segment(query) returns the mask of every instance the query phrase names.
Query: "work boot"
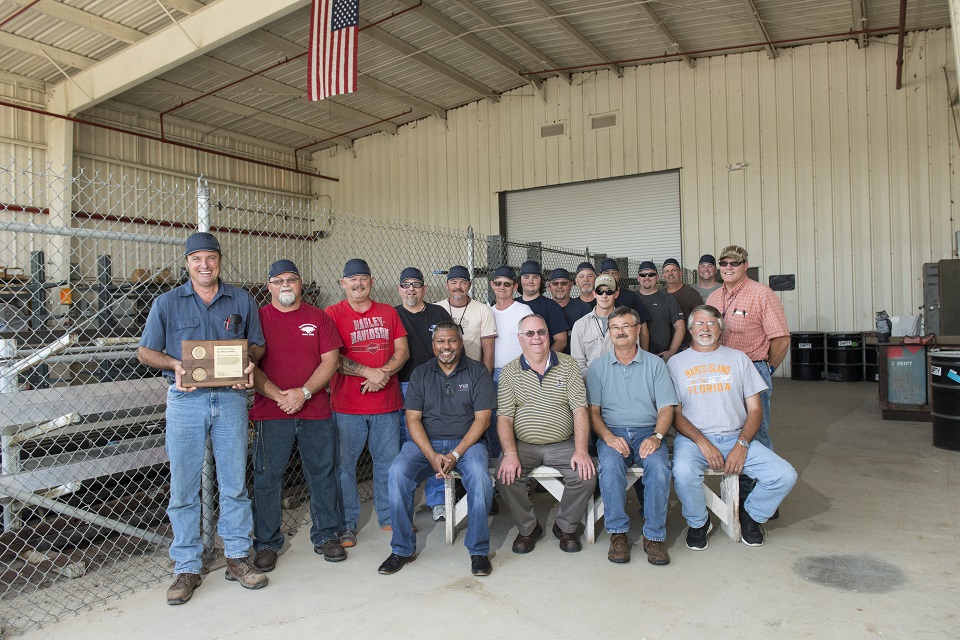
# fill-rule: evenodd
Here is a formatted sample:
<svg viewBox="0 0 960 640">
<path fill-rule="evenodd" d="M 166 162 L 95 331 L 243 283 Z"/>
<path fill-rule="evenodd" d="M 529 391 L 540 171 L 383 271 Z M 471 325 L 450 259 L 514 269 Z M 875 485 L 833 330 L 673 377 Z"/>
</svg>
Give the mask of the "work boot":
<svg viewBox="0 0 960 640">
<path fill-rule="evenodd" d="M 263 572 L 269 572 L 274 570 L 276 566 L 278 558 L 277 552 L 268 548 L 264 548 L 256 553 L 253 563 L 256 568 Z"/>
<path fill-rule="evenodd" d="M 225 579 L 232 581 L 238 581 L 245 589 L 258 589 L 267 586 L 269 579 L 264 573 L 252 565 L 246 557 L 242 558 L 227 558 L 226 562 Z"/>
<path fill-rule="evenodd" d="M 177 605 L 185 603 L 190 600 L 195 589 L 199 587 L 202 581 L 202 577 L 198 574 L 184 573 L 179 573 L 173 583 L 168 589 L 166 595 L 168 605 Z"/>
<path fill-rule="evenodd" d="M 670 557 L 662 541 L 652 541 L 643 536 L 643 549 L 647 555 L 649 563 L 655 565 L 665 565 L 670 563 Z"/>
<path fill-rule="evenodd" d="M 610 547 L 608 551 L 608 560 L 614 563 L 628 563 L 631 558 L 631 551 L 629 539 L 626 533 L 616 533 L 611 535 L 610 542 Z"/>
<path fill-rule="evenodd" d="M 314 547 L 315 553 L 323 556 L 326 561 L 331 562 L 338 562 L 347 559 L 347 553 L 336 536 L 324 542 L 320 545 Z"/>
</svg>

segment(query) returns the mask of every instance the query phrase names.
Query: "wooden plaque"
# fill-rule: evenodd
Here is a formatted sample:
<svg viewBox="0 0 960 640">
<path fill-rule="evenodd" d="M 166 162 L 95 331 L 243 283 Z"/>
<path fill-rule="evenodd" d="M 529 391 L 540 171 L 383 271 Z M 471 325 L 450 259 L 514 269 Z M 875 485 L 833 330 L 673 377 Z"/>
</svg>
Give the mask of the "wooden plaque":
<svg viewBox="0 0 960 640">
<path fill-rule="evenodd" d="M 226 387 L 248 382 L 248 376 L 242 373 L 248 363 L 248 340 L 182 340 L 181 360 L 185 373 L 181 382 L 183 387 Z"/>
</svg>

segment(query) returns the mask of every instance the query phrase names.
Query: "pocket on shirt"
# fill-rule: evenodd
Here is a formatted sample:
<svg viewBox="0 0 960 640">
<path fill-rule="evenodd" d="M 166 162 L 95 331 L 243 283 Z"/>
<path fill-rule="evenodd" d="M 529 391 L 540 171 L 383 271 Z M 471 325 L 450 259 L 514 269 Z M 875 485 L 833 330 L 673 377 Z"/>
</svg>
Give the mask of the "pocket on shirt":
<svg viewBox="0 0 960 640">
<path fill-rule="evenodd" d="M 172 323 L 174 332 L 177 333 L 191 330 L 199 328 L 200 324 L 200 318 L 185 318 L 181 317 L 176 319 Z"/>
</svg>

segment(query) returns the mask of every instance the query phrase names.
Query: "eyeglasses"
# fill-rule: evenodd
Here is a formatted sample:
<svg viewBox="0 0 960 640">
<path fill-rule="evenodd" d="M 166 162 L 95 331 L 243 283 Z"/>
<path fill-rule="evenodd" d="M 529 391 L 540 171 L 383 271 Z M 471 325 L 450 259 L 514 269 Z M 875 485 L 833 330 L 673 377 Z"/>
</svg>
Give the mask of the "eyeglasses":
<svg viewBox="0 0 960 640">
<path fill-rule="evenodd" d="M 515 283 L 511 281 L 495 281 L 490 284 L 495 287 L 509 287 L 511 286 Z"/>
<path fill-rule="evenodd" d="M 541 329 L 536 331 L 530 331 L 522 332 L 520 333 L 528 338 L 532 338 L 536 336 L 542 337 L 547 336 L 548 332 L 547 329 Z"/>
<path fill-rule="evenodd" d="M 634 324 L 618 325 L 610 325 L 609 327 L 610 331 L 615 332 L 625 331 L 630 328 L 637 326 L 635 322 Z"/>
<path fill-rule="evenodd" d="M 399 284 L 400 288 L 405 289 L 413 288 L 414 289 L 420 289 L 424 287 L 424 283 L 416 281 L 417 282 L 404 282 Z"/>
<path fill-rule="evenodd" d="M 719 324 L 715 321 L 695 321 L 690 324 L 695 327 L 703 327 L 701 326 L 713 327 Z"/>
<path fill-rule="evenodd" d="M 555 280 L 548 283 L 552 286 L 567 286 L 571 284 L 569 280 Z"/>
<path fill-rule="evenodd" d="M 654 277 L 658 276 L 656 272 L 646 272 L 644 273 L 639 273 L 638 276 L 642 278 Z"/>
<path fill-rule="evenodd" d="M 745 263 L 742 261 L 737 261 L 721 260 L 718 264 L 722 267 L 738 267 Z"/>
<path fill-rule="evenodd" d="M 285 284 L 290 285 L 296 284 L 301 281 L 300 277 L 295 276 L 285 279 L 280 279 L 270 280 L 268 284 L 275 286 L 281 286 Z"/>
<path fill-rule="evenodd" d="M 596 295 L 603 296 L 611 296 L 615 295 L 616 292 L 612 290 L 608 289 L 598 289 L 596 290 L 595 291 Z"/>
</svg>

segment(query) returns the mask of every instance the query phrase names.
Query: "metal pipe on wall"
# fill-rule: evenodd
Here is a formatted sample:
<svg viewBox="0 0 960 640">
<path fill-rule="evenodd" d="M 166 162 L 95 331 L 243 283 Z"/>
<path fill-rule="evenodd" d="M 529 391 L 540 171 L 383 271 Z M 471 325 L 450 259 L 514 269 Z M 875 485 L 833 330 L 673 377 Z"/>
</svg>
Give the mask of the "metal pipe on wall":
<svg viewBox="0 0 960 640">
<path fill-rule="evenodd" d="M 903 55 L 905 40 L 905 32 L 906 8 L 907 0 L 900 0 L 898 31 L 897 58 L 896 63 L 896 89 L 899 90 L 902 88 L 902 75 L 904 62 Z"/>
</svg>

